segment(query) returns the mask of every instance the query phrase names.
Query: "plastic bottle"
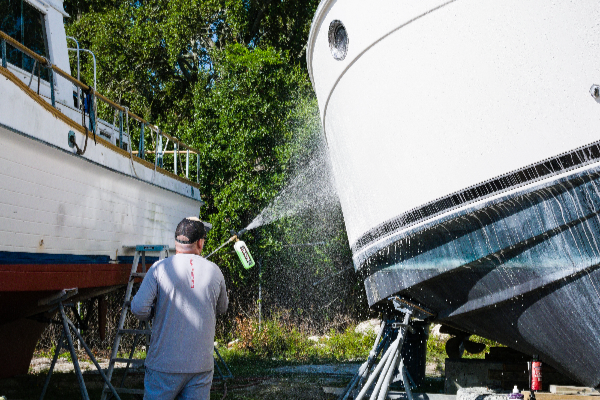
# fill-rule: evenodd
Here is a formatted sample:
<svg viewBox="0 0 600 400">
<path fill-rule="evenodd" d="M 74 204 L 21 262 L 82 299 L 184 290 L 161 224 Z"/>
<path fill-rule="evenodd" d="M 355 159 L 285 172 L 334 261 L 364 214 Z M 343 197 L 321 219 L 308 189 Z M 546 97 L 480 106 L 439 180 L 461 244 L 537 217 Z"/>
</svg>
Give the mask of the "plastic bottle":
<svg viewBox="0 0 600 400">
<path fill-rule="evenodd" d="M 520 400 L 524 399 L 524 395 L 520 393 L 519 389 L 518 389 L 517 385 L 515 385 L 512 391 L 512 392 L 508 397 L 509 399 Z"/>
<path fill-rule="evenodd" d="M 243 241 L 239 240 L 234 244 L 234 248 L 239 257 L 241 262 L 245 269 L 249 269 L 253 267 L 255 263 L 246 245 Z"/>
</svg>

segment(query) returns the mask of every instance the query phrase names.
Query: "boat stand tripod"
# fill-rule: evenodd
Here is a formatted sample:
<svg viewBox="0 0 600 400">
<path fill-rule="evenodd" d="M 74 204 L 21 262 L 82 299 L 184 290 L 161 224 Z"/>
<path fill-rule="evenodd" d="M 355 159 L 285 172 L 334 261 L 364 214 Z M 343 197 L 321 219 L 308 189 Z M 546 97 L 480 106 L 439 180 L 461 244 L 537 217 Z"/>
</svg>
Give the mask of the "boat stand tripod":
<svg viewBox="0 0 600 400">
<path fill-rule="evenodd" d="M 416 386 L 407 370 L 401 355 L 403 344 L 408 332 L 413 332 L 410 323 L 412 318 L 426 319 L 436 316 L 433 312 L 399 297 L 392 297 L 388 299 L 393 303 L 393 311 L 387 314 L 383 319 L 380 330 L 366 362 L 362 364 L 338 400 L 346 400 L 350 399 L 361 400 L 366 396 L 368 392 L 374 384 L 369 400 L 383 400 L 387 398 L 390 384 L 401 379 L 409 400 L 413 400 L 411 387 Z M 377 357 L 381 358 L 377 364 Z"/>
<path fill-rule="evenodd" d="M 77 287 L 72 289 L 65 289 L 54 295 L 39 301 L 39 305 L 47 305 L 54 306 L 50 311 L 58 310 L 60 320 L 51 322 L 62 326 L 61 336 L 57 344 L 41 395 L 39 400 L 43 400 L 49 385 L 51 377 L 59 355 L 66 339 L 81 392 L 82 399 L 89 400 L 88 394 L 75 350 L 71 333 L 71 329 L 75 333 L 81 344 L 99 372 L 101 376 L 112 392 L 115 397 L 120 400 L 120 399 L 115 389 L 110 383 L 88 346 L 71 320 L 67 317 L 64 307 L 70 304 L 62 303 L 66 300 L 72 297 L 78 293 Z"/>
</svg>

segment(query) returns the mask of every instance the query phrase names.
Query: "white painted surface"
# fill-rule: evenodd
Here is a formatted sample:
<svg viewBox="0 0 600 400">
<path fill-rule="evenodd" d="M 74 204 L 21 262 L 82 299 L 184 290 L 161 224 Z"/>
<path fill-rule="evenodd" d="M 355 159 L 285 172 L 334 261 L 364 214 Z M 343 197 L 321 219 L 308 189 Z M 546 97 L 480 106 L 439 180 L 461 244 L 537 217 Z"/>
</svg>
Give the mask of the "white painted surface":
<svg viewBox="0 0 600 400">
<path fill-rule="evenodd" d="M 95 145 L 90 138 L 85 156 L 79 156 L 68 146 L 67 137 L 71 127 L 54 116 L 4 76 L 0 76 L 0 123 L 10 129 L 0 126 L 0 141 L 2 148 L 0 155 L 0 251 L 109 255 L 122 254 L 122 245 L 149 244 L 174 244 L 173 233 L 178 221 L 187 216 L 198 215 L 201 202 L 198 189 L 134 162 L 135 173 L 130 159 L 101 144 Z M 77 142 L 83 149 L 84 135 L 76 131 Z"/>
<path fill-rule="evenodd" d="M 600 106 L 589 94 L 590 85 L 600 82 L 600 3 L 588 0 L 579 2 L 530 0 L 480 1 L 470 0 L 454 1 L 431 12 L 445 1 L 379 1 L 376 7 L 357 0 L 333 0 L 322 3 L 316 16 L 307 52 L 311 76 L 319 102 L 350 243 L 375 226 L 402 213 L 459 190 L 600 139 Z M 330 22 L 337 19 L 344 23 L 349 37 L 348 55 L 342 62 L 331 57 L 327 36 Z"/>
</svg>

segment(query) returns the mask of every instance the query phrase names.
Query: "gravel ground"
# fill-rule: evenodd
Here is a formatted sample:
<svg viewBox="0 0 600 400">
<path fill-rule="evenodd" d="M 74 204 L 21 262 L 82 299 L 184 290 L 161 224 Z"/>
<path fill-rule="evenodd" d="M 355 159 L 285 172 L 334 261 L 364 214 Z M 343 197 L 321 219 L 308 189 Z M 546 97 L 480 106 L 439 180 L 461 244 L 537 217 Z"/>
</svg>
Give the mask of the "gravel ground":
<svg viewBox="0 0 600 400">
<path fill-rule="evenodd" d="M 29 372 L 34 374 L 38 374 L 49 370 L 52 359 L 40 357 L 38 358 L 33 358 L 30 365 Z M 58 358 L 54 371 L 59 372 L 74 372 L 74 367 L 71 361 L 64 358 Z M 92 372 L 97 371 L 95 366 L 91 361 L 79 359 L 79 362 L 82 372 Z M 109 359 L 97 359 L 100 366 L 104 369 L 108 369 Z M 116 368 L 123 368 L 127 365 L 124 363 L 116 363 Z"/>
<path fill-rule="evenodd" d="M 345 364 L 313 365 L 290 366 L 275 368 L 273 372 L 282 374 L 285 373 L 337 375 L 353 375 L 362 363 L 349 363 Z M 50 368 L 51 359 L 42 357 L 34 357 L 31 362 L 30 367 L 30 373 L 37 374 L 46 371 Z M 55 367 L 55 371 L 60 372 L 74 372 L 73 364 L 68 360 L 64 358 L 59 358 Z M 426 369 L 426 376 L 435 377 L 439 377 L 443 376 L 443 371 L 437 364 L 427 364 Z M 97 370 L 91 361 L 80 359 L 80 366 L 83 372 L 92 372 Z M 109 359 L 97 358 L 98 362 L 103 369 L 108 368 Z M 124 368 L 126 363 L 117 363 L 116 368 Z"/>
</svg>

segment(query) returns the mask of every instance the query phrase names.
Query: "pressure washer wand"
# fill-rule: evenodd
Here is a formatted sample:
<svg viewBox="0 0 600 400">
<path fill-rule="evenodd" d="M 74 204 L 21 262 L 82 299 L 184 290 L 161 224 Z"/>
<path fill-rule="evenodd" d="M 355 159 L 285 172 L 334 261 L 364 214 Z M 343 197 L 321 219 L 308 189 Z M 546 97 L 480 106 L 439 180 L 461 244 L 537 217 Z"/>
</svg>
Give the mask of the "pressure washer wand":
<svg viewBox="0 0 600 400">
<path fill-rule="evenodd" d="M 214 254 L 229 243 L 235 241 L 236 238 L 237 240 L 237 235 L 234 235 L 216 249 L 205 258 L 208 259 Z"/>
<path fill-rule="evenodd" d="M 233 229 L 231 232 L 232 236 L 226 241 L 211 253 L 205 258 L 207 259 L 209 258 L 218 251 L 229 243 L 233 242 L 238 241 L 240 236 L 242 235 L 248 230 L 244 229 L 243 229 L 236 233 Z"/>
</svg>

